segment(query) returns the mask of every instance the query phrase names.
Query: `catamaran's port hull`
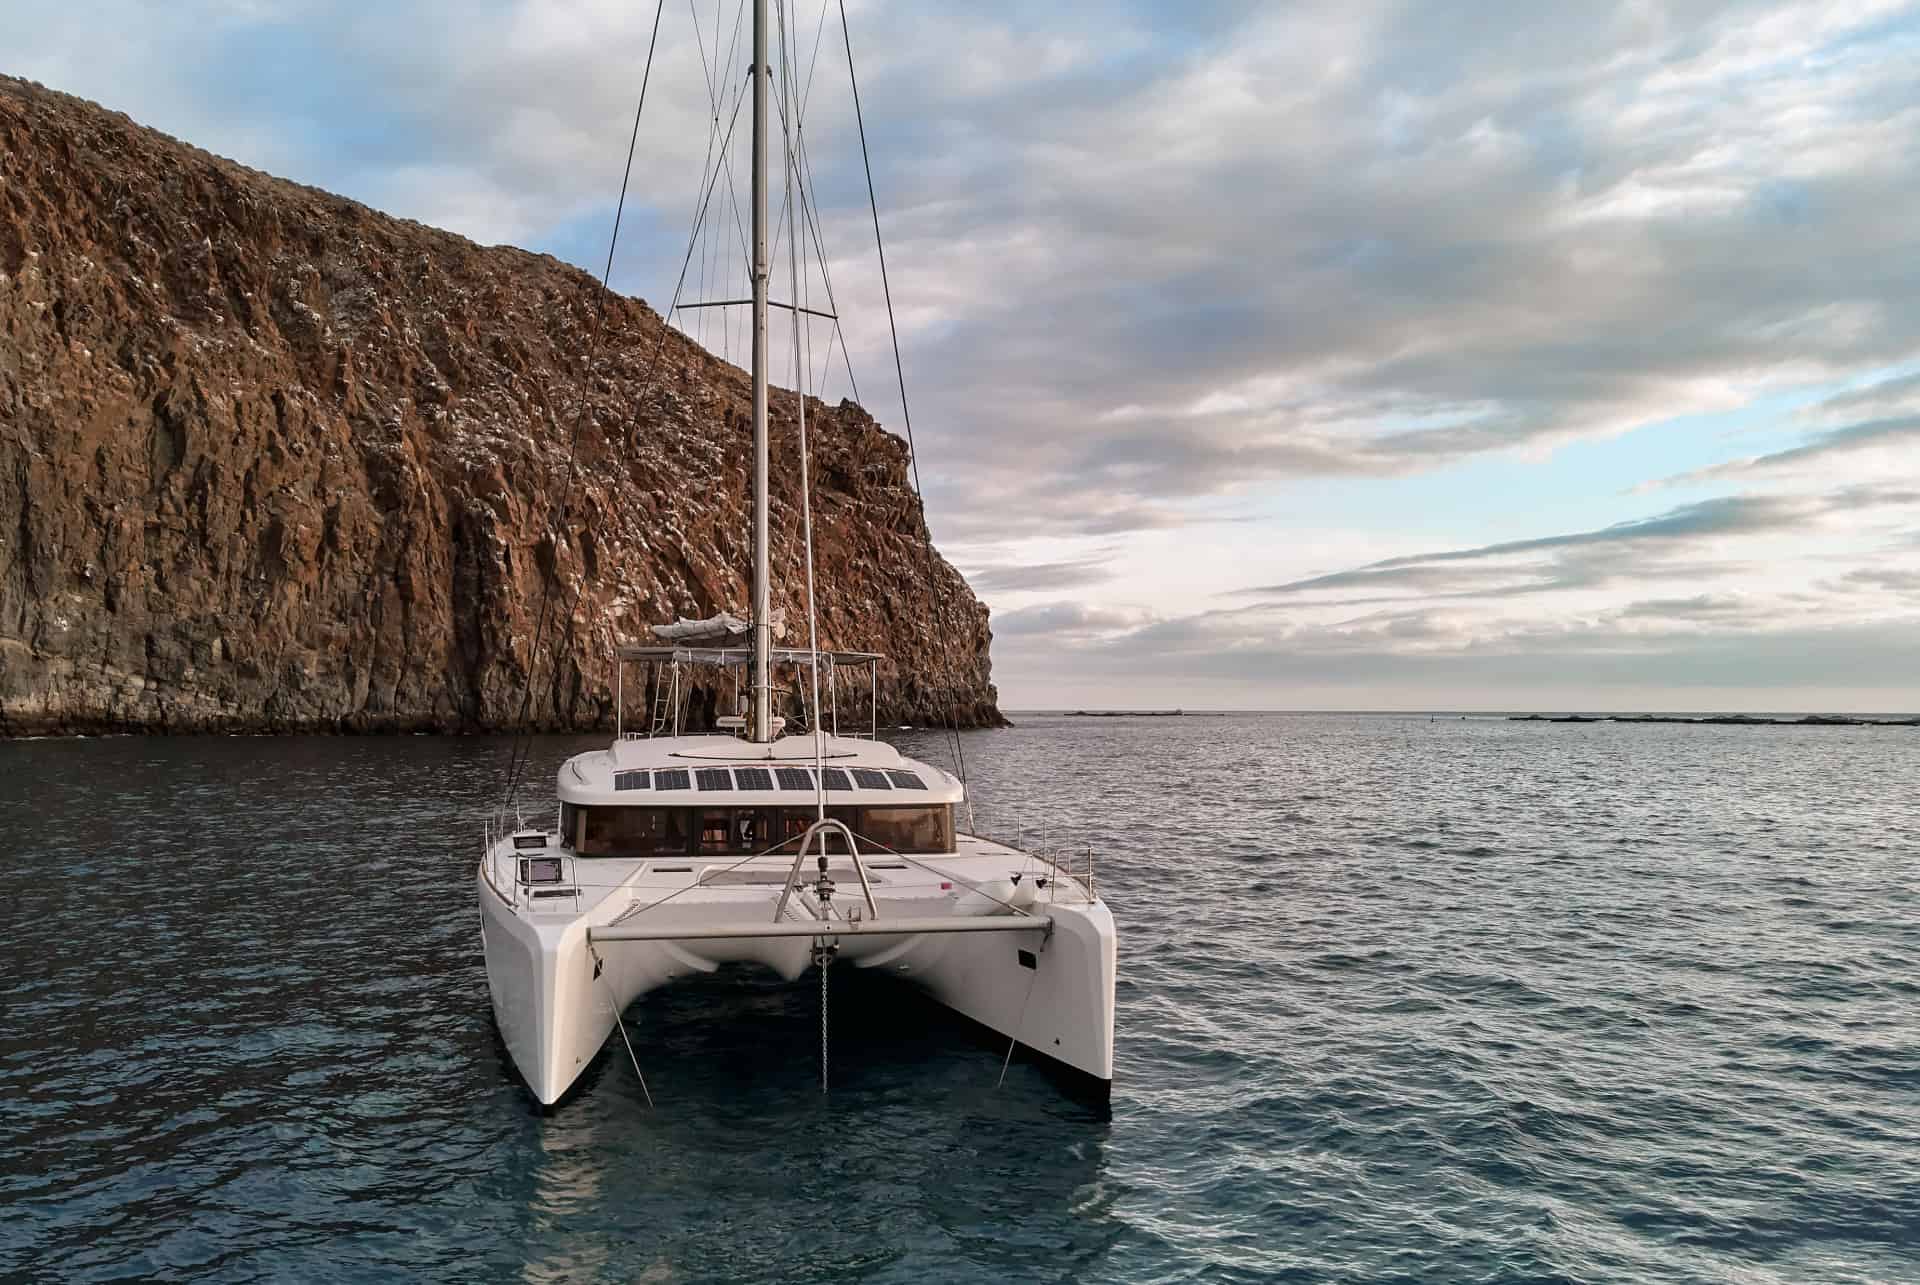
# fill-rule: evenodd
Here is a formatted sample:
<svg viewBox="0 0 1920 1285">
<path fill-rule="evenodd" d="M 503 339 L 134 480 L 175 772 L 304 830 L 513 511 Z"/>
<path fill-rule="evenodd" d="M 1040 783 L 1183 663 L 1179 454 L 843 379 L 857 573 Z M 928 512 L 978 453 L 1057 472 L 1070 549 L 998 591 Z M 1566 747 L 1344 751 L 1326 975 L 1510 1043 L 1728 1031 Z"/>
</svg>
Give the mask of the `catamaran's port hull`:
<svg viewBox="0 0 1920 1285">
<path fill-rule="evenodd" d="M 813 936 L 619 939 L 614 928 L 597 938 L 584 916 L 515 913 L 482 874 L 478 879 L 482 935 L 494 1014 L 508 1053 L 535 1098 L 544 1106 L 557 1102 L 585 1071 L 613 1032 L 616 1015 L 643 994 L 689 974 L 711 972 L 724 963 L 754 963 L 793 981 L 810 967 Z M 1010 930 L 889 934 L 872 927 L 837 935 L 838 960 L 911 982 L 966 1018 L 1059 1063 L 1096 1084 L 1111 1084 L 1116 936 L 1111 914 L 1102 902 L 1042 902 L 1031 906 L 1051 927 Z"/>
</svg>

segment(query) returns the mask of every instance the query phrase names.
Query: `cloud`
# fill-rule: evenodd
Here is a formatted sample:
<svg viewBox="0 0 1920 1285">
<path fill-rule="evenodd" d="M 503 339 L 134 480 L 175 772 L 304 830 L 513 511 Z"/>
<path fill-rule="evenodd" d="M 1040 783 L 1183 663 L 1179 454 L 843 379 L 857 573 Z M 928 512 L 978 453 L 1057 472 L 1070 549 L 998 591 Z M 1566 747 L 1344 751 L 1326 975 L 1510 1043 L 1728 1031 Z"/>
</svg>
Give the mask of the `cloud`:
<svg viewBox="0 0 1920 1285">
<path fill-rule="evenodd" d="M 1801 445 L 1788 449 L 1721 464 L 1681 475 L 1670 482 L 1695 483 L 1772 472 L 1790 472 L 1816 460 L 1886 448 L 1905 449 L 1920 448 L 1920 415 L 1860 422 L 1818 433 Z M 1916 473 L 1920 475 L 1920 463 L 1916 463 Z"/>
<path fill-rule="evenodd" d="M 977 567 L 966 573 L 969 584 L 978 592 L 992 593 L 1050 591 L 1081 587 L 1109 580 L 1113 574 L 1108 564 L 1110 554 L 1086 559 L 1040 563 L 991 564 Z"/>
<path fill-rule="evenodd" d="M 1839 579 L 1843 587 L 1883 590 L 1906 595 L 1920 595 L 1920 568 L 1903 569 L 1899 568 L 1860 568 L 1846 574 Z"/>
<path fill-rule="evenodd" d="M 1700 3 L 1658 12 L 1636 3 L 1477 6 L 1473 13 L 1388 0 L 1294 5 L 855 7 L 854 24 L 906 355 L 928 465 L 943 478 L 933 521 L 941 535 L 1120 533 L 1181 522 L 1196 501 L 1294 478 L 1400 478 L 1515 449 L 1541 451 L 1690 413 L 1734 409 L 1775 388 L 1875 371 L 1920 355 L 1920 255 L 1913 254 L 1920 171 L 1904 159 L 1920 118 L 1899 4 Z M 161 12 L 123 0 L 78 17 L 51 10 L 0 16 L 15 66 L 247 161 L 487 240 L 522 240 L 596 267 L 653 15 L 643 6 L 418 0 L 345 16 L 317 3 L 188 3 Z M 712 124 L 708 79 L 731 95 L 742 59 L 732 15 L 694 20 L 669 5 L 648 97 L 632 220 L 616 281 L 660 301 L 670 288 Z M 814 75 L 807 129 L 840 306 L 873 407 L 900 424 L 841 53 L 804 5 L 795 23 Z M 1867 431 L 1814 445 L 1846 450 Z"/>
<path fill-rule="evenodd" d="M 1032 606 L 994 616 L 993 626 L 996 636 L 1077 634 L 1086 635 L 1137 627 L 1145 617 L 1145 613 L 1092 607 L 1077 602 L 1060 601 Z"/>
<path fill-rule="evenodd" d="M 1704 593 L 1687 598 L 1649 599 L 1547 619 L 1418 606 L 1331 620 L 1288 620 L 1235 611 L 1210 612 L 1089 636 L 1015 640 L 1013 651 L 1032 682 L 1055 697 L 1026 703 L 1043 706 L 1122 686 L 1142 700 L 1195 707 L 1224 703 L 1238 707 L 1587 708 L 1920 709 L 1920 688 L 1913 669 L 1913 639 L 1920 634 L 1920 611 L 1834 619 L 1817 603 Z"/>
<path fill-rule="evenodd" d="M 985 592 L 1073 597 L 999 613 L 1001 677 L 1138 672 L 1163 647 L 1219 682 L 1454 680 L 1462 673 L 1545 678 L 1571 654 L 1628 655 L 1642 677 L 1714 662 L 1746 675 L 1874 672 L 1903 583 L 1887 554 L 1920 545 L 1910 514 L 1920 427 L 1920 180 L 1914 8 L 1894 0 L 1432 5 L 1393 0 L 1031 6 L 992 0 L 967 7 L 850 6 L 905 367 L 935 535 L 983 551 L 974 581 Z M 418 0 L 354 9 L 307 0 L 106 1 L 98 5 L 0 7 L 8 68 L 94 98 L 217 152 L 487 241 L 520 241 L 598 270 L 652 20 L 651 9 L 596 0 Z M 718 105 L 725 124 L 745 60 L 731 11 L 698 18 L 667 5 L 614 283 L 662 305 L 673 286 Z M 836 23 L 801 5 L 799 44 L 824 31 L 805 121 L 824 241 L 862 398 L 887 424 L 904 426 Z M 740 293 L 737 168 L 689 288 L 708 297 Z M 1171 542 L 1185 535 L 1239 569 L 1227 521 L 1244 521 L 1246 597 L 1203 611 L 1223 572 L 1191 577 Z M 1612 524 L 1618 491 L 1653 476 L 1699 490 L 1665 512 Z M 744 334 L 707 312 L 696 332 L 738 360 Z M 1751 667 L 1732 654 L 1762 636 L 1813 648 L 1803 663 L 1757 642 Z M 1583 515 L 1544 527 L 1523 524 L 1562 505 Z"/>
<path fill-rule="evenodd" d="M 1650 518 L 1557 535 L 1388 558 L 1348 570 L 1234 591 L 1270 600 L 1251 609 L 1303 601 L 1316 606 L 1348 606 L 1426 598 L 1492 599 L 1676 579 L 1703 580 L 1738 572 L 1750 565 L 1737 560 L 1702 556 L 1742 540 L 1766 536 L 1807 536 L 1828 519 L 1872 511 L 1920 508 L 1920 490 L 1857 485 L 1814 496 L 1751 494 L 1722 497 L 1681 506 Z M 1324 592 L 1356 589 L 1391 596 L 1327 599 Z"/>
<path fill-rule="evenodd" d="M 1809 413 L 1818 416 L 1841 415 L 1851 420 L 1865 413 L 1879 420 L 1899 413 L 1920 411 L 1920 372 L 1881 380 L 1828 397 Z"/>
</svg>

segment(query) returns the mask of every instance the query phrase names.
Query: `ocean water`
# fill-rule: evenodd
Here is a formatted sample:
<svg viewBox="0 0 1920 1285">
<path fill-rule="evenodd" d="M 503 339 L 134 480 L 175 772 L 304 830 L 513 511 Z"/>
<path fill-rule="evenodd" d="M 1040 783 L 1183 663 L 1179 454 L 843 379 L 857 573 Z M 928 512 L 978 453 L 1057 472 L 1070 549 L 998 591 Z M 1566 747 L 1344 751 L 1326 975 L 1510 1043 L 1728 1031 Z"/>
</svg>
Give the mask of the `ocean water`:
<svg viewBox="0 0 1920 1285">
<path fill-rule="evenodd" d="M 557 1114 L 535 1112 L 504 1061 L 488 1010 L 471 876 L 482 810 L 499 789 L 507 742 L 493 739 L 121 739 L 0 743 L 6 846 L 0 890 L 0 1275 L 23 1279 L 697 1281 L 1915 1281 L 1920 1264 L 1920 729 L 1544 725 L 1402 716 L 1295 715 L 1092 720 L 1038 715 L 964 739 L 983 830 L 1092 847 L 1121 931 L 1117 1082 L 1107 1111 L 1076 1101 L 1020 1056 L 997 1089 L 1002 1054 L 909 993 L 841 969 L 833 974 L 833 1093 L 817 1092 L 818 988 L 729 973 L 643 999 L 627 1014 L 654 1110 L 617 1045 Z M 590 739 L 539 742 L 535 793 Z M 904 748 L 944 763 L 940 737 L 904 734 Z"/>
</svg>

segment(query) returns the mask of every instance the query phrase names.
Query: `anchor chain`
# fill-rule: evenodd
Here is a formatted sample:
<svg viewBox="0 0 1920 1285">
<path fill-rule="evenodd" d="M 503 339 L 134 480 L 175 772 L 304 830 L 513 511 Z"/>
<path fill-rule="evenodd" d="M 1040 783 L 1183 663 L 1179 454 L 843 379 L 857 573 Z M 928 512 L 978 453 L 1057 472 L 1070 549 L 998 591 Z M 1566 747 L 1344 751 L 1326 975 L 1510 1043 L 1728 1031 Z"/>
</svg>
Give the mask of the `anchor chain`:
<svg viewBox="0 0 1920 1285">
<path fill-rule="evenodd" d="M 815 962 L 819 965 L 820 983 L 820 1066 L 821 1090 L 823 1095 L 828 1093 L 829 1051 L 829 985 L 828 968 L 838 946 L 821 943 L 814 947 Z"/>
<path fill-rule="evenodd" d="M 829 1084 L 830 1029 L 829 1022 L 829 983 L 828 968 L 838 950 L 838 944 L 830 943 L 824 936 L 816 939 L 813 949 L 813 962 L 819 967 L 820 981 L 820 1077 L 822 1094 L 827 1095 Z M 834 884 L 828 874 L 827 858 L 824 851 L 817 859 L 818 874 L 815 890 L 823 920 L 830 920 Z"/>
</svg>

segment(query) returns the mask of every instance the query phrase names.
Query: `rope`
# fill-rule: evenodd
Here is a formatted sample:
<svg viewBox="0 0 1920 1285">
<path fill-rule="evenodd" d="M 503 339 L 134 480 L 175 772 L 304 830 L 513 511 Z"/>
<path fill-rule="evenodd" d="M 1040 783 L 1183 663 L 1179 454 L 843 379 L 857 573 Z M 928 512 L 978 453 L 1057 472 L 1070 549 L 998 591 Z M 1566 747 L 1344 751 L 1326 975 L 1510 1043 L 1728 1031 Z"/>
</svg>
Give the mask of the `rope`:
<svg viewBox="0 0 1920 1285">
<path fill-rule="evenodd" d="M 605 328 L 610 279 L 637 142 L 665 0 L 658 0 L 640 92 L 634 117 L 607 258 L 603 271 L 594 322 L 587 349 L 586 372 L 590 384 L 592 368 Z M 517 789 L 531 755 L 532 735 L 524 730 L 535 687 L 533 680 L 548 621 L 554 576 L 550 572 L 543 579 L 540 610 L 528 666 L 528 679 L 516 721 L 515 739 L 510 749 L 507 783 L 501 809 L 503 817 L 511 810 Z M 567 502 L 577 471 L 578 448 L 582 427 L 590 412 L 591 398 L 583 398 L 570 435 L 565 476 L 552 537 L 555 545 L 555 568 L 558 564 L 559 528 L 564 526 L 568 508 Z M 552 482 L 552 470 L 548 468 L 542 489 Z"/>
<path fill-rule="evenodd" d="M 718 169 L 705 189 L 670 305 L 661 318 L 660 334 L 639 392 L 633 404 L 641 404 L 651 390 L 666 344 L 674 331 L 670 320 L 677 309 L 691 263 L 719 175 Z M 513 799 L 531 757 L 531 734 L 524 731 L 526 709 L 531 700 L 532 685 L 530 680 L 519 721 L 523 726 L 516 733 L 516 744 L 524 733 L 526 740 L 526 754 L 518 756 L 517 764 L 511 763 L 507 790 L 503 803 L 503 812 L 511 808 Z M 587 411 L 583 401 L 582 420 L 577 420 L 569 455 L 569 469 L 567 487 L 571 487 L 580 428 Z M 536 633 L 534 661 L 537 662 L 539 640 L 544 631 L 548 594 L 553 579 L 550 575 L 543 586 L 541 627 Z M 722 147 L 723 154 L 729 145 L 739 114 L 740 100 L 737 100 Z M 607 293 L 603 285 L 602 297 L 602 316 Z M 564 505 L 560 514 L 564 521 Z"/>
<path fill-rule="evenodd" d="M 1024 1028 L 1024 1022 L 1033 991 L 1037 982 L 1038 972 L 1036 967 L 1030 980 L 1028 990 L 1015 1026 L 1015 1033 L 1010 1039 L 1009 1047 L 1002 1066 L 996 1086 L 996 1091 L 1003 1087 L 1010 1061 L 1018 1041 L 1018 1032 Z"/>
<path fill-rule="evenodd" d="M 648 1106 L 650 1110 L 654 1109 L 654 1104 L 627 1032 L 610 983 L 602 973 L 600 978 L 607 991 L 609 1005 L 613 1012 L 625 1045 Z M 596 955 L 595 960 L 597 969 L 601 962 Z"/>
<path fill-rule="evenodd" d="M 806 418 L 805 376 L 801 364 L 801 316 L 796 312 L 792 319 L 794 378 L 798 420 L 798 439 L 800 463 L 801 523 L 803 539 L 809 650 L 814 658 L 809 668 L 812 703 L 811 730 L 813 743 L 816 820 L 825 820 L 824 736 L 820 694 L 815 563 L 811 512 L 810 453 Z M 791 67 L 786 56 L 787 27 L 784 2 L 777 4 L 782 57 L 781 112 L 785 159 L 786 214 L 793 233 L 789 253 L 791 299 L 799 306 L 799 261 L 803 248 L 794 217 L 795 146 L 792 127 L 798 128 L 789 108 L 792 85 Z"/>
<path fill-rule="evenodd" d="M 919 455 L 915 440 L 906 390 L 901 352 L 885 257 L 869 150 L 858 89 L 844 0 L 838 0 L 863 163 L 868 190 L 884 297 L 887 309 L 897 381 L 902 403 L 903 421 L 907 436 L 915 495 L 921 504 L 924 523 L 925 504 L 919 469 Z M 958 729 L 958 684 L 949 682 L 948 731 L 958 775 L 964 789 L 967 776 L 964 754 Z M 936 574 L 930 530 L 926 550 L 929 587 L 934 597 L 936 629 L 945 607 L 944 583 Z M 970 797 L 968 807 L 970 825 L 973 821 Z"/>
</svg>

